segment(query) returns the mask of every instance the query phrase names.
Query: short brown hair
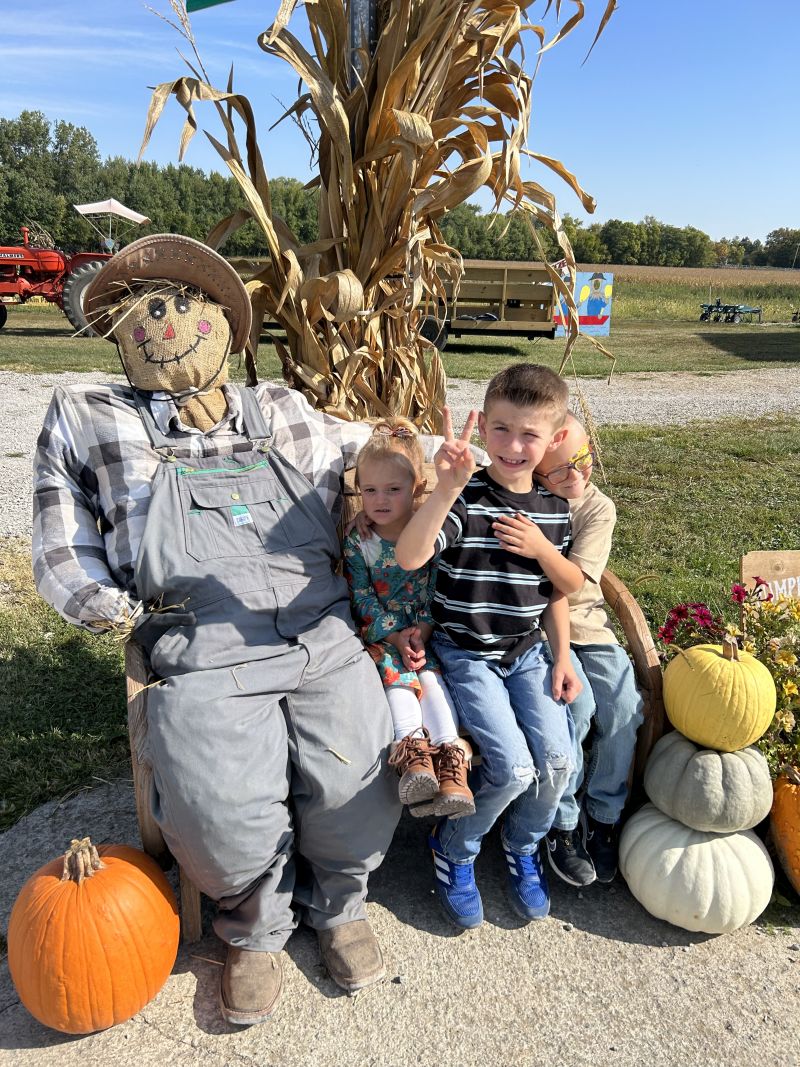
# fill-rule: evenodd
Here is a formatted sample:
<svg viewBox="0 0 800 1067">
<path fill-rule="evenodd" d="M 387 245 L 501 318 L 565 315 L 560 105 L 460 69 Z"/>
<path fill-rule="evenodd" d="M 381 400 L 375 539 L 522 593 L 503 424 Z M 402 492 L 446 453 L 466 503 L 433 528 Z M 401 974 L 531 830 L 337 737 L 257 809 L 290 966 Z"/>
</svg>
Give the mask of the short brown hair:
<svg viewBox="0 0 800 1067">
<path fill-rule="evenodd" d="M 490 380 L 484 399 L 484 412 L 487 413 L 491 404 L 499 400 L 504 400 L 516 406 L 549 409 L 555 426 L 561 426 L 566 418 L 569 395 L 569 391 L 565 380 L 559 375 L 546 366 L 524 363 L 509 366 L 499 372 Z"/>
<path fill-rule="evenodd" d="M 418 431 L 414 423 L 408 419 L 400 416 L 389 416 L 375 421 L 375 427 L 388 427 L 392 430 L 399 428 L 410 431 L 412 436 L 394 436 L 374 430 L 372 435 L 358 453 L 356 464 L 356 482 L 362 464 L 367 461 L 378 461 L 397 457 L 408 462 L 417 482 L 423 481 L 424 452 L 418 436 Z"/>
</svg>

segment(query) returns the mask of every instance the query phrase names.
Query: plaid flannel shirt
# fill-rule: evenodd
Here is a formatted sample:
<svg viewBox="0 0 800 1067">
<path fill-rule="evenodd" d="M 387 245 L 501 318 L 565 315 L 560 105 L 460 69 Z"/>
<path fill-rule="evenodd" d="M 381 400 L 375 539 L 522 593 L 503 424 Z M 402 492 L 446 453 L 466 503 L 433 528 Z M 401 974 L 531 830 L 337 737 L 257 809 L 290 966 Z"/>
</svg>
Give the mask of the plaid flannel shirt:
<svg viewBox="0 0 800 1067">
<path fill-rule="evenodd" d="M 40 433 L 34 463 L 33 563 L 37 590 L 66 620 L 93 631 L 123 622 L 139 606 L 133 572 L 148 512 L 152 482 L 160 460 L 153 450 L 129 387 L 120 385 L 57 387 Z M 354 465 L 356 454 L 372 431 L 367 424 L 345 422 L 314 410 L 299 391 L 263 384 L 255 392 L 272 430 L 274 446 L 310 481 L 337 522 L 341 506 L 341 480 L 345 469 Z M 237 387 L 225 386 L 228 414 L 208 435 L 196 431 L 189 438 L 190 454 L 229 453 L 241 427 L 241 402 Z M 153 417 L 163 433 L 178 426 L 178 410 L 169 398 L 151 400 Z M 423 438 L 429 454 L 436 438 Z"/>
</svg>

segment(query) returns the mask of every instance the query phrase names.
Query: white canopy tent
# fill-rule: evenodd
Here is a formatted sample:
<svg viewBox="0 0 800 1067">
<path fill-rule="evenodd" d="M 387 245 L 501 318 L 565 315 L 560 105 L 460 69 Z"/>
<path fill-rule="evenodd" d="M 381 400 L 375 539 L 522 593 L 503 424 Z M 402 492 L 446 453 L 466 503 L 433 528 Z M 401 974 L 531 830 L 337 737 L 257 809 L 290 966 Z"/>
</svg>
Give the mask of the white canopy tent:
<svg viewBox="0 0 800 1067">
<path fill-rule="evenodd" d="M 131 226 L 149 224 L 151 220 L 145 216 L 134 211 L 113 198 L 102 201 L 79 205 L 73 205 L 76 211 L 88 220 L 90 224 L 100 237 L 104 248 L 108 251 L 113 251 L 116 245 L 116 234 L 121 230 L 126 230 Z M 100 224 L 102 219 L 102 229 Z"/>
</svg>

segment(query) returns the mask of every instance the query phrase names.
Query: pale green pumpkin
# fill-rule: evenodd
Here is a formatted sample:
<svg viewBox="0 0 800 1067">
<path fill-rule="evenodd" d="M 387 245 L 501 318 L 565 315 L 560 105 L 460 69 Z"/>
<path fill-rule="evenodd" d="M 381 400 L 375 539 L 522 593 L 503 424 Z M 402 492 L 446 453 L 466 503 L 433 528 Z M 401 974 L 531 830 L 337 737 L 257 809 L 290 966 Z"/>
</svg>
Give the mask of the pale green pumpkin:
<svg viewBox="0 0 800 1067">
<path fill-rule="evenodd" d="M 755 657 L 738 649 L 735 640 L 726 637 L 722 645 L 699 645 L 683 651 L 672 659 L 665 669 L 663 681 L 663 700 L 671 724 L 683 734 L 703 747 L 731 752 L 745 748 L 761 737 L 772 721 L 776 706 L 775 685 L 768 669 Z"/>
<path fill-rule="evenodd" d="M 768 816 L 772 804 L 773 788 L 767 761 L 754 746 L 735 752 L 724 752 L 700 748 L 677 731 L 671 731 L 663 736 L 654 746 L 645 768 L 644 787 L 649 799 L 664 813 L 693 829 L 728 833 L 752 828 Z"/>
</svg>

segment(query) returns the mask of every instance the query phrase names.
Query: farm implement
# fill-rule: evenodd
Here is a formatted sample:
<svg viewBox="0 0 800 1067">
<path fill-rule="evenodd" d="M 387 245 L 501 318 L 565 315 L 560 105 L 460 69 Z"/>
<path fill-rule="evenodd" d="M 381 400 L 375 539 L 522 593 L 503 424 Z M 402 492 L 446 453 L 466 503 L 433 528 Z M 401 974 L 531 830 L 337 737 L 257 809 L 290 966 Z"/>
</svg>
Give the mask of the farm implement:
<svg viewBox="0 0 800 1067">
<path fill-rule="evenodd" d="M 100 251 L 69 254 L 56 247 L 53 239 L 44 228 L 34 223 L 20 227 L 23 243 L 15 245 L 0 245 L 0 329 L 5 325 L 7 318 L 7 305 L 25 303 L 33 297 L 39 297 L 60 307 L 75 330 L 86 336 L 94 334 L 83 312 L 84 293 L 97 272 L 111 256 L 117 247 L 115 228 L 148 223 L 149 219 L 127 208 L 116 200 L 111 199 L 102 202 L 73 206 L 87 220 L 99 236 Z"/>
<path fill-rule="evenodd" d="M 741 304 L 723 304 L 719 298 L 715 303 L 701 303 L 700 321 L 708 321 L 732 323 L 762 321 L 762 308 Z"/>
</svg>

